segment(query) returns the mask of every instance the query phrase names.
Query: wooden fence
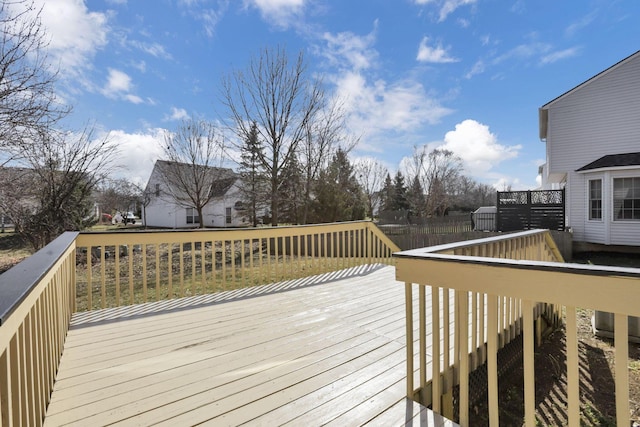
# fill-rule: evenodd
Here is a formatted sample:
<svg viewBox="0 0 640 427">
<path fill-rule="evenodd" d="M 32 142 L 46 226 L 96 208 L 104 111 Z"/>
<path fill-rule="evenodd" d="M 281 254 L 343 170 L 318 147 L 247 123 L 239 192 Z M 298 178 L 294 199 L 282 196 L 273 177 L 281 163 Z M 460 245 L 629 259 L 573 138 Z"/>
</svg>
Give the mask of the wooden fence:
<svg viewBox="0 0 640 427">
<path fill-rule="evenodd" d="M 503 232 L 536 229 L 547 229 L 561 231 L 565 230 L 565 193 L 563 188 L 562 190 L 511 191 L 497 193 L 497 230 Z"/>
</svg>

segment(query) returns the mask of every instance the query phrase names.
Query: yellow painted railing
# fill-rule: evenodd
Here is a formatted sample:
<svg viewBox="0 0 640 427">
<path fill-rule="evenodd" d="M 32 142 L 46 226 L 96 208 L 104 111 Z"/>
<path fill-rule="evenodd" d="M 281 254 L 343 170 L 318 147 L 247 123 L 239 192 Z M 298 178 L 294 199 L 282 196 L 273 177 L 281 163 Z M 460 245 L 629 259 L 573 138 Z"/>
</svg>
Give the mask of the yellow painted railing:
<svg viewBox="0 0 640 427">
<path fill-rule="evenodd" d="M 407 396 L 432 404 L 434 411 L 451 416 L 445 397 L 453 384 L 459 384 L 459 421 L 462 426 L 469 425 L 469 372 L 486 360 L 490 426 L 499 426 L 498 374 L 497 357 L 498 348 L 514 336 L 522 332 L 523 341 L 525 426 L 535 426 L 535 392 L 534 347 L 542 317 L 554 322 L 565 321 L 566 327 L 568 424 L 575 427 L 580 425 L 579 368 L 576 307 L 615 313 L 615 389 L 617 426 L 629 426 L 628 347 L 628 329 L 627 316 L 640 316 L 640 269 L 565 264 L 548 232 L 543 230 L 524 232 L 450 245 L 406 251 L 396 254 L 396 277 L 405 283 L 407 310 Z M 413 284 L 418 285 L 420 322 L 419 345 L 419 387 L 414 387 L 413 344 Z M 453 298 L 453 311 L 448 305 Z M 426 357 L 429 346 L 432 356 Z"/>
<path fill-rule="evenodd" d="M 0 276 L 0 426 L 39 426 L 43 423 L 72 314 L 76 311 L 144 302 L 276 282 L 371 263 L 393 263 L 392 253 L 400 249 L 371 223 L 362 221 L 346 223 L 306 226 L 252 229 L 188 231 L 91 233 L 66 233 L 36 254 Z"/>
<path fill-rule="evenodd" d="M 205 230 L 129 232 L 80 233 L 76 242 L 79 254 L 77 298 L 79 311 L 118 306 L 228 290 L 295 279 L 364 264 L 393 262 L 392 253 L 400 249 L 369 221 L 343 223 L 288 227 L 223 230 Z"/>
<path fill-rule="evenodd" d="M 0 426 L 38 426 L 42 425 L 54 382 L 71 316 L 75 309 L 75 238 L 78 233 L 66 233 L 51 244 L 10 270 L 0 275 Z"/>
</svg>

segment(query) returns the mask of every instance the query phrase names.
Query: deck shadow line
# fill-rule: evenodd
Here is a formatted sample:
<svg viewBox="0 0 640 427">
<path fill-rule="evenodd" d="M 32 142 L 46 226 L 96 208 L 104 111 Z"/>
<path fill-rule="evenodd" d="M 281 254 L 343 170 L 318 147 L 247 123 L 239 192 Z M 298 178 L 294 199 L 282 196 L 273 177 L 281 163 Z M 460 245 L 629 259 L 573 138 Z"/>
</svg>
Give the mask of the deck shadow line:
<svg viewBox="0 0 640 427">
<path fill-rule="evenodd" d="M 134 319 L 152 316 L 159 314 L 176 312 L 213 305 L 265 296 L 335 282 L 349 278 L 365 276 L 388 266 L 384 264 L 367 264 L 345 269 L 308 277 L 263 285 L 213 293 L 139 304 L 91 311 L 74 313 L 70 325 L 70 329 L 75 329 L 112 323 L 125 319 Z"/>
</svg>

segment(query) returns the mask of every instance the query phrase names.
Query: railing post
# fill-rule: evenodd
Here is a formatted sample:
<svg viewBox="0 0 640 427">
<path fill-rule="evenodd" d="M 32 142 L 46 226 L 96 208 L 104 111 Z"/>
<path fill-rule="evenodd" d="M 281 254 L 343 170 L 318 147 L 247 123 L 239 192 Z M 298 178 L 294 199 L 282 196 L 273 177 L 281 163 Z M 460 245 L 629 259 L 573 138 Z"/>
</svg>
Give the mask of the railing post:
<svg viewBox="0 0 640 427">
<path fill-rule="evenodd" d="M 489 425 L 492 427 L 499 427 L 498 381 L 497 358 L 498 347 L 497 344 L 498 339 L 498 318 L 497 314 L 498 304 L 498 297 L 494 295 L 487 295 L 487 309 L 488 313 L 487 326 L 487 371 L 488 393 L 489 419 Z"/>
<path fill-rule="evenodd" d="M 425 402 L 424 395 L 427 383 L 426 376 L 427 357 L 426 348 L 427 348 L 426 337 L 426 286 L 422 284 L 419 284 L 419 338 L 419 350 L 420 358 L 419 373 L 421 397 L 421 403 Z"/>
<path fill-rule="evenodd" d="M 406 387 L 407 385 L 407 398 L 414 399 L 413 370 L 414 372 L 413 363 L 413 316 L 412 283 L 408 282 L 405 282 L 405 307 L 406 311 L 405 315 L 406 321 L 406 358 L 407 380 Z"/>
<path fill-rule="evenodd" d="M 628 363 L 628 317 L 624 314 L 616 313 L 614 320 L 615 367 L 615 387 L 616 409 L 616 422 L 618 427 L 626 427 L 630 425 L 629 414 L 629 386 Z"/>
<path fill-rule="evenodd" d="M 567 363 L 567 379 L 568 423 L 569 427 L 578 427 L 580 424 L 579 379 L 579 362 L 577 320 L 576 308 L 572 306 L 566 306 L 566 341 Z"/>
<path fill-rule="evenodd" d="M 533 302 L 529 300 L 522 301 L 523 309 L 523 358 L 524 380 L 525 425 L 528 427 L 535 427 L 535 374 L 534 355 L 533 306 Z"/>
<path fill-rule="evenodd" d="M 465 291 L 456 291 L 459 307 L 458 316 L 459 324 L 456 328 L 460 330 L 459 341 L 460 369 L 459 380 L 460 384 L 459 391 L 459 417 L 461 427 L 467 427 L 469 424 L 469 332 L 469 293 Z"/>
<path fill-rule="evenodd" d="M 431 287 L 432 321 L 432 387 L 431 400 L 433 410 L 437 413 L 441 413 L 441 400 L 442 388 L 440 368 L 440 287 Z M 449 351 L 445 347 L 445 351 Z"/>
</svg>

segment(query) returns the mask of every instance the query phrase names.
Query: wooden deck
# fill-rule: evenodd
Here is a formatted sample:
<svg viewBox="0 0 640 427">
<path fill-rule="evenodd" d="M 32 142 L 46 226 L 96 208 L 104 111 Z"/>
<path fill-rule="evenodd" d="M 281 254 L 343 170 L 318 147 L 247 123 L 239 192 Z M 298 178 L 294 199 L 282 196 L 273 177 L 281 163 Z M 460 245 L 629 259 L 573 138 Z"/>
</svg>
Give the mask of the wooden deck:
<svg viewBox="0 0 640 427">
<path fill-rule="evenodd" d="M 197 425 L 324 425 L 455 425 L 406 398 L 404 284 L 395 281 L 393 268 L 376 265 L 360 267 L 313 278 L 217 294 L 86 313 L 75 313 L 68 335 L 45 425 Z"/>
</svg>

